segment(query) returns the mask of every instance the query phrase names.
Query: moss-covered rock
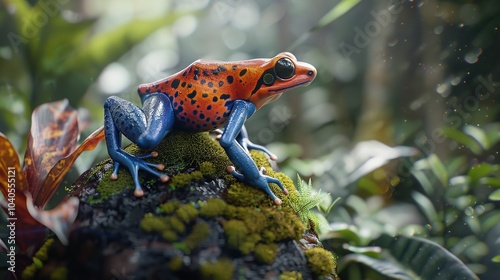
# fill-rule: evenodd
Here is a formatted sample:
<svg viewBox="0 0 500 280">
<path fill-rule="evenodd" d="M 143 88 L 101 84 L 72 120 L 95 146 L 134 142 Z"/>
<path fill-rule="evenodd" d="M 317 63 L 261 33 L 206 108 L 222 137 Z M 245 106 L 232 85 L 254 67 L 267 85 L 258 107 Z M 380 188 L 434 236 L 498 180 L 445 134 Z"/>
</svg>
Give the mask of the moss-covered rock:
<svg viewBox="0 0 500 280">
<path fill-rule="evenodd" d="M 303 279 L 301 274 L 300 272 L 292 271 L 286 271 L 281 274 L 279 279 L 282 280 L 301 280 Z"/>
<path fill-rule="evenodd" d="M 200 208 L 200 213 L 199 211 L 200 216 L 208 218 L 211 218 L 219 216 L 223 214 L 227 206 L 227 204 L 224 200 L 217 198 L 208 198 L 206 202 Z"/>
<path fill-rule="evenodd" d="M 307 260 L 308 265 L 312 272 L 317 276 L 327 276 L 333 274 L 336 268 L 335 260 L 331 252 L 319 247 L 307 249 L 305 253 Z"/>
<path fill-rule="evenodd" d="M 47 246 L 42 253 L 49 257 L 29 271 L 32 278 L 41 275 L 50 267 L 53 275 L 63 275 L 70 279 L 104 279 L 133 277 L 140 279 L 312 279 L 316 276 L 327 277 L 334 272 L 334 263 L 328 262 L 324 250 L 320 254 L 305 248 L 318 246 L 304 240 L 312 240 L 303 236 L 311 232 L 291 206 L 289 202 L 297 201 L 300 195 L 295 188 L 292 180 L 283 174 L 273 170 L 265 154 L 253 150 L 251 154 L 257 165 L 266 169 L 267 175 L 280 179 L 289 192 L 288 196 L 284 195 L 277 185 L 270 184 L 271 189 L 284 203 L 277 207 L 264 192 L 239 182 L 225 170 L 231 164 L 222 148 L 208 133 L 175 132 L 168 135 L 156 150 L 159 156 L 148 159 L 153 163 L 165 165 L 164 172 L 172 179 L 164 184 L 152 175 L 140 172 L 140 177 L 145 193 L 144 198 L 133 197 L 133 184 L 127 170 L 120 169 L 118 179 L 114 181 L 109 179 L 113 167 L 110 160 L 101 162 L 82 175 L 72 188 L 73 194 L 80 198 L 80 207 L 76 226 L 69 238 L 69 244 L 66 248 L 58 242 Z M 138 149 L 134 144 L 125 149 L 132 154 L 145 154 L 153 152 Z"/>
</svg>

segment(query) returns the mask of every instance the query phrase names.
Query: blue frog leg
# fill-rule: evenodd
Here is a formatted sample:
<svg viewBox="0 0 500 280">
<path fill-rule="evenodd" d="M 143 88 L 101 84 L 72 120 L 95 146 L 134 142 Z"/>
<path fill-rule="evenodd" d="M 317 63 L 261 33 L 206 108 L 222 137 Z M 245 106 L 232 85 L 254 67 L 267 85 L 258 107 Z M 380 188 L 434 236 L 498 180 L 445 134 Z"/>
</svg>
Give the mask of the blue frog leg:
<svg viewBox="0 0 500 280">
<path fill-rule="evenodd" d="M 285 189 L 280 181 L 264 174 L 265 170 L 262 168 L 259 170 L 247 151 L 240 145 L 236 139 L 242 128 L 246 120 L 255 112 L 256 108 L 252 103 L 242 100 L 236 100 L 233 104 L 227 124 L 220 140 L 220 144 L 225 150 L 229 158 L 241 174 L 236 171 L 233 166 L 227 169 L 239 180 L 249 185 L 262 190 L 273 200 L 276 205 L 280 205 L 282 202 L 271 190 L 268 184 L 273 183 L 277 184 L 282 189 L 285 194 L 289 192 Z"/>
<path fill-rule="evenodd" d="M 139 182 L 138 171 L 143 170 L 159 177 L 162 182 L 166 182 L 170 178 L 165 174 L 161 173 L 152 168 L 163 170 L 164 166 L 156 164 L 149 163 L 143 160 L 151 156 L 156 156 L 155 152 L 146 156 L 132 156 L 121 149 L 121 134 L 125 136 L 142 149 L 154 149 L 168 133 L 172 129 L 174 121 L 174 115 L 170 100 L 164 94 L 158 93 L 152 93 L 142 98 L 143 107 L 141 108 L 130 102 L 114 96 L 107 99 L 104 105 L 104 126 L 107 149 L 110 156 L 114 163 L 114 170 L 111 178 L 116 180 L 118 169 L 120 165 L 127 167 L 131 174 L 135 185 L 134 196 L 141 197 L 144 193 Z"/>
<path fill-rule="evenodd" d="M 271 160 L 277 160 L 277 156 L 273 153 L 263 146 L 254 143 L 249 140 L 247 131 L 244 125 L 242 128 L 236 139 L 241 146 L 247 151 L 252 150 L 257 150 L 261 151 L 265 153 L 269 156 Z"/>
</svg>

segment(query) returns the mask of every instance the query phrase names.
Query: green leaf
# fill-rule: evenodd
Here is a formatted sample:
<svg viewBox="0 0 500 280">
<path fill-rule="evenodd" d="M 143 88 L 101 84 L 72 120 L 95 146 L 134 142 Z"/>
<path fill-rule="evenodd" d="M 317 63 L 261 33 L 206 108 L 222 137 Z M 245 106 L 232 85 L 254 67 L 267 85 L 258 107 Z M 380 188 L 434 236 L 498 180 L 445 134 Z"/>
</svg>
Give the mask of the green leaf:
<svg viewBox="0 0 500 280">
<path fill-rule="evenodd" d="M 466 146 L 469 149 L 475 154 L 477 155 L 481 154 L 483 150 L 482 149 L 478 142 L 476 141 L 468 135 L 463 132 L 459 131 L 459 130 L 448 127 L 443 127 L 443 131 L 446 136 L 451 139 Z"/>
<path fill-rule="evenodd" d="M 59 75 L 64 74 L 66 70 L 60 66 L 64 64 L 69 60 L 71 60 L 76 50 L 80 49 L 82 42 L 84 42 L 96 20 L 88 20 L 77 22 L 69 22 L 57 15 L 50 19 L 48 23 L 43 28 L 43 32 L 40 39 L 43 43 L 38 51 L 40 57 L 37 58 L 38 67 L 37 70 L 38 74 L 52 75 L 47 78 L 51 78 L 55 75 Z"/>
<path fill-rule="evenodd" d="M 58 69 L 59 75 L 54 83 L 56 88 L 49 91 L 65 95 L 71 103 L 78 103 L 89 86 L 94 82 L 93 78 L 97 77 L 100 73 L 107 65 L 123 56 L 126 53 L 134 46 L 149 36 L 155 31 L 162 27 L 167 26 L 175 22 L 179 18 L 189 13 L 171 13 L 157 18 L 144 20 L 144 19 L 133 20 L 109 31 L 98 34 L 83 42 L 72 54 L 70 59 L 65 59 Z M 67 91 L 68 88 L 74 89 L 70 95 Z M 46 93 L 49 89 L 45 89 Z"/>
<path fill-rule="evenodd" d="M 471 137 L 485 150 L 489 149 L 491 146 L 487 135 L 485 131 L 473 125 L 468 125 L 463 128 L 463 132 L 470 136 Z"/>
<path fill-rule="evenodd" d="M 447 199 L 455 199 L 461 196 L 466 194 L 469 191 L 470 187 L 470 179 L 468 176 L 462 175 L 464 176 L 455 176 L 451 178 L 450 177 L 449 183 L 450 183 L 448 188 L 447 189 L 445 194 Z"/>
<path fill-rule="evenodd" d="M 496 255 L 496 256 L 492 258 L 492 262 L 496 263 L 500 263 L 500 255 Z"/>
<path fill-rule="evenodd" d="M 321 240 L 325 248 L 332 250 L 334 246 L 333 244 L 342 243 L 346 243 L 358 245 L 361 245 L 361 238 L 358 231 L 357 227 L 344 223 L 337 222 L 330 224 L 331 230 L 323 236 L 322 235 Z"/>
<path fill-rule="evenodd" d="M 490 145 L 490 147 L 492 147 L 497 144 L 500 140 L 500 123 L 493 123 L 485 125 L 484 129 L 487 135 L 488 141 Z"/>
<path fill-rule="evenodd" d="M 430 170 L 440 182 L 442 186 L 447 186 L 448 184 L 448 172 L 445 166 L 436 154 L 432 154 L 425 158 L 420 160 L 416 162 L 413 166 L 415 170 Z"/>
<path fill-rule="evenodd" d="M 421 279 L 479 279 L 467 266 L 454 255 L 438 244 L 429 240 L 417 237 L 398 236 L 394 237 L 384 234 L 372 243 L 374 245 L 379 246 L 386 250 L 391 256 L 390 262 L 394 263 L 394 267 L 401 266 L 406 272 L 415 274 Z"/>
<path fill-rule="evenodd" d="M 362 0 L 342 0 L 336 5 L 326 14 L 325 14 L 311 30 L 312 31 L 322 28 L 331 23 L 346 13 L 359 3 Z"/>
<path fill-rule="evenodd" d="M 360 254 L 371 257 L 376 258 L 380 258 L 381 256 L 381 248 L 377 246 L 355 246 L 347 244 L 344 244 L 342 247 L 347 250 L 353 253 Z"/>
<path fill-rule="evenodd" d="M 500 166 L 498 165 L 494 165 L 486 163 L 482 163 L 476 165 L 471 168 L 467 174 L 470 178 L 472 183 L 475 184 L 483 177 L 484 177 L 494 172 L 496 172 L 500 170 Z"/>
<path fill-rule="evenodd" d="M 63 69 L 69 71 L 73 71 L 77 69 L 81 69 L 81 65 L 85 65 L 89 68 L 83 69 L 93 73 L 97 72 L 111 62 L 116 60 L 132 48 L 131 47 L 143 40 L 153 32 L 160 28 L 171 24 L 181 17 L 185 15 L 184 13 L 173 13 L 153 19 L 144 20 L 140 19 L 133 20 L 114 29 L 94 36 L 89 42 L 81 46 L 75 54 L 74 59 L 68 60 Z"/>
<path fill-rule="evenodd" d="M 489 199 L 495 201 L 500 201 L 500 189 L 498 189 L 496 190 L 489 195 Z"/>
<path fill-rule="evenodd" d="M 500 187 L 500 179 L 498 178 L 486 177 L 484 177 L 480 179 L 479 182 L 481 185 L 485 185 L 493 187 Z"/>
<path fill-rule="evenodd" d="M 339 272 L 344 271 L 345 267 L 352 263 L 357 263 L 362 264 L 374 270 L 380 274 L 384 276 L 384 279 L 411 280 L 415 279 L 419 279 L 411 270 L 405 269 L 401 267 L 395 263 L 387 260 L 382 260 L 374 258 L 361 254 L 350 254 L 343 257 L 339 260 L 339 264 L 338 268 Z"/>
<path fill-rule="evenodd" d="M 429 177 L 424 171 L 413 168 L 411 172 L 414 177 L 415 177 L 422 187 L 426 193 L 430 195 L 431 194 L 434 192 L 434 186 Z"/>
<path fill-rule="evenodd" d="M 448 173 L 445 166 L 436 154 L 432 154 L 427 158 L 430 167 L 435 176 L 437 177 L 443 186 L 447 186 L 448 182 Z"/>
<path fill-rule="evenodd" d="M 28 36 L 26 31 L 30 31 L 26 28 L 22 27 L 26 25 L 26 21 L 32 21 L 32 9 L 28 1 L 22 0 L 6 0 L 4 5 L 6 9 L 14 10 L 13 16 L 16 24 L 17 32 L 25 38 L 29 38 L 34 35 Z M 34 31 L 36 30 L 31 30 Z"/>
<path fill-rule="evenodd" d="M 438 223 L 439 218 L 436 210 L 429 198 L 419 192 L 415 191 L 414 190 L 411 194 L 412 197 L 415 201 L 430 223 Z"/>
<path fill-rule="evenodd" d="M 500 210 L 494 210 L 484 214 L 481 218 L 481 224 L 483 231 L 483 232 L 487 232 L 500 223 Z"/>
<path fill-rule="evenodd" d="M 309 219 L 311 219 L 317 227 L 319 221 L 316 214 L 312 214 L 311 209 L 319 206 L 325 197 L 331 195 L 323 193 L 320 189 L 319 191 L 314 190 L 312 184 L 311 180 L 307 183 L 301 179 L 299 175 L 297 175 L 297 189 L 300 194 L 298 201 L 290 201 L 290 205 L 295 211 L 298 215 L 304 224 L 307 225 Z"/>
</svg>

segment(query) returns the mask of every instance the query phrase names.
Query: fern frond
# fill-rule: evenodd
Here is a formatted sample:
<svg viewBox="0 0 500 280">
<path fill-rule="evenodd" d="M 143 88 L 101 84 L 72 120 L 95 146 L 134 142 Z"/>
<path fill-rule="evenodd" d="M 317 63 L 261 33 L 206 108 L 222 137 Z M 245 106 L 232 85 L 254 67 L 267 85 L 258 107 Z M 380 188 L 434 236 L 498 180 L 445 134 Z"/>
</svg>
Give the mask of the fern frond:
<svg viewBox="0 0 500 280">
<path fill-rule="evenodd" d="M 318 222 L 317 214 L 310 210 L 319 206 L 323 200 L 328 194 L 323 193 L 321 190 L 317 191 L 313 189 L 312 183 L 311 179 L 307 184 L 298 174 L 297 183 L 297 188 L 300 194 L 300 195 L 297 201 L 291 202 L 291 206 L 298 215 L 303 223 L 303 224 L 307 225 L 309 220 L 312 220 L 317 227 Z"/>
</svg>

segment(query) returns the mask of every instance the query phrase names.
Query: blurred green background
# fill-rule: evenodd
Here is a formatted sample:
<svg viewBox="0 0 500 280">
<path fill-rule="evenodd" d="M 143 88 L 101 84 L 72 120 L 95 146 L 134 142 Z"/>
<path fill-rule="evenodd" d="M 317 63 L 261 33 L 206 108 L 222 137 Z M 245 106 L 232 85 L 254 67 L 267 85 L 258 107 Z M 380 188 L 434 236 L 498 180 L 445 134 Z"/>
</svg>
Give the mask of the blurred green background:
<svg viewBox="0 0 500 280">
<path fill-rule="evenodd" d="M 22 155 L 33 109 L 42 103 L 67 98 L 81 113 L 84 137 L 103 124 L 103 101 L 112 94 L 139 103 L 136 89 L 139 84 L 156 80 L 175 73 L 197 59 L 237 60 L 273 56 L 282 51 L 290 51 L 300 60 L 313 64 L 318 69 L 318 78 L 310 86 L 294 90 L 256 113 L 247 123 L 250 140 L 266 145 L 280 156 L 280 168 L 293 177 L 312 178 L 313 187 L 330 195 L 319 208 L 329 225 L 321 229 L 324 239 L 341 256 L 355 252 L 339 245 L 366 246 L 380 233 L 399 233 L 425 237 L 442 245 L 463 261 L 483 279 L 491 279 L 499 272 L 500 172 L 499 157 L 500 121 L 500 3 L 494 0 L 470 1 L 330 1 L 196 0 L 101 1 L 44 0 L 36 1 L 0 0 L 0 131 L 8 136 Z M 102 144 L 96 151 L 87 154 L 77 161 L 75 170 L 66 181 L 66 186 L 94 162 L 107 157 Z M 357 279 L 349 270 L 347 265 L 342 278 Z M 329 209 L 330 203 L 340 197 L 339 201 Z"/>
</svg>

